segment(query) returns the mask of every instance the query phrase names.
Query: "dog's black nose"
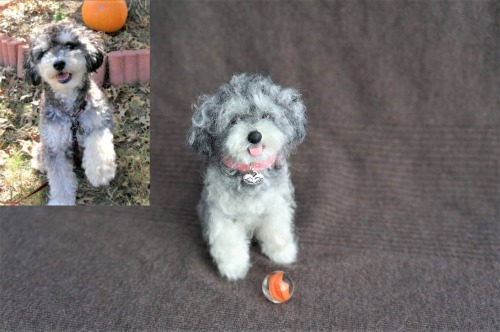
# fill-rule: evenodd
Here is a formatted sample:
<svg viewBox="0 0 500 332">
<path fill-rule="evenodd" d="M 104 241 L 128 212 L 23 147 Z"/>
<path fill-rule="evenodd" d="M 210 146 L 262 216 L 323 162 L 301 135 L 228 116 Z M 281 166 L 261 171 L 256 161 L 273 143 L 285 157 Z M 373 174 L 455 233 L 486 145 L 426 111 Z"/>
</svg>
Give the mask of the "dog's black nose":
<svg viewBox="0 0 500 332">
<path fill-rule="evenodd" d="M 59 60 L 61 61 L 56 61 L 53 65 L 53 66 L 55 69 L 60 71 L 64 69 L 65 67 L 65 61 Z"/>
<path fill-rule="evenodd" d="M 252 131 L 254 132 L 250 132 L 248 136 L 248 141 L 253 144 L 259 143 L 260 142 L 262 138 L 262 134 L 261 133 L 257 131 Z"/>
</svg>

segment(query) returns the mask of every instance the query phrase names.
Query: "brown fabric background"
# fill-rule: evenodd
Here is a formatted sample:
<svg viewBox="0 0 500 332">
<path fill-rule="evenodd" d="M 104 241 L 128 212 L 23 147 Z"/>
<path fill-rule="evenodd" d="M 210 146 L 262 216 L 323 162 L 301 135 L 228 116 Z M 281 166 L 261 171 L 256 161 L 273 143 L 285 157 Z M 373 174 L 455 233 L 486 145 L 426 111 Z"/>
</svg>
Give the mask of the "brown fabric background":
<svg viewBox="0 0 500 332">
<path fill-rule="evenodd" d="M 500 160 L 500 3 L 493 1 L 156 1 L 152 2 L 152 207 L 1 208 L 0 213 L 0 330 L 316 330 L 500 330 Z M 191 114 L 189 106 L 198 94 L 213 91 L 236 72 L 255 72 L 271 76 L 278 84 L 299 88 L 308 107 L 309 135 L 290 161 L 298 200 L 296 223 L 300 247 L 299 262 L 289 267 L 274 266 L 254 247 L 252 251 L 253 266 L 246 280 L 231 283 L 219 278 L 208 254 L 194 210 L 201 190 L 198 161 L 184 144 Z M 296 281 L 296 293 L 290 302 L 279 306 L 268 302 L 260 292 L 262 278 L 275 268 L 285 268 Z"/>
</svg>

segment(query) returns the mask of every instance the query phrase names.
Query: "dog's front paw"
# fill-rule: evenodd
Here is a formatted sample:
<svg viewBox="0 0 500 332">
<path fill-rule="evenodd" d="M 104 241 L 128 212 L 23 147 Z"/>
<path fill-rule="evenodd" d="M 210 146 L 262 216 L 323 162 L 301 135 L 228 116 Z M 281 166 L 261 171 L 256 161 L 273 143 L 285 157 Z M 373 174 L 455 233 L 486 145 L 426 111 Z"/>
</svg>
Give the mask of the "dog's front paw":
<svg viewBox="0 0 500 332">
<path fill-rule="evenodd" d="M 250 257 L 248 249 L 245 245 L 237 246 L 233 245 L 229 247 L 219 245 L 212 246 L 211 250 L 211 254 L 216 264 L 221 275 L 232 281 L 244 278 L 246 275 L 251 265 L 250 262 Z"/>
<path fill-rule="evenodd" d="M 250 265 L 249 259 L 245 260 L 246 259 L 232 259 L 222 262 L 218 263 L 218 268 L 221 275 L 231 281 L 235 281 L 239 279 L 243 279 L 249 271 Z"/>
<path fill-rule="evenodd" d="M 290 264 L 295 262 L 296 260 L 298 249 L 296 243 L 290 242 L 283 246 L 273 248 L 272 250 L 268 250 L 265 254 L 274 262 L 278 264 Z"/>
<path fill-rule="evenodd" d="M 68 200 L 60 199 L 50 199 L 47 205 L 52 206 L 72 206 L 76 205 L 76 204 L 75 200 L 67 199 Z"/>
<path fill-rule="evenodd" d="M 41 172 L 45 172 L 45 170 L 43 166 L 42 151 L 42 143 L 36 143 L 33 148 L 31 152 L 32 159 L 31 162 L 31 167 Z"/>
<path fill-rule="evenodd" d="M 109 163 L 100 165 L 96 168 L 86 168 L 85 173 L 87 178 L 91 185 L 95 187 L 104 186 L 108 185 L 111 180 L 115 177 L 116 169 L 116 164 L 113 162 Z"/>
<path fill-rule="evenodd" d="M 96 187 L 108 185 L 111 180 L 115 177 L 116 169 L 116 164 L 115 162 L 116 156 L 113 143 L 113 136 L 109 128 L 93 132 L 84 142 L 85 149 L 83 155 L 82 166 L 85 170 L 85 174 L 92 186 Z"/>
</svg>

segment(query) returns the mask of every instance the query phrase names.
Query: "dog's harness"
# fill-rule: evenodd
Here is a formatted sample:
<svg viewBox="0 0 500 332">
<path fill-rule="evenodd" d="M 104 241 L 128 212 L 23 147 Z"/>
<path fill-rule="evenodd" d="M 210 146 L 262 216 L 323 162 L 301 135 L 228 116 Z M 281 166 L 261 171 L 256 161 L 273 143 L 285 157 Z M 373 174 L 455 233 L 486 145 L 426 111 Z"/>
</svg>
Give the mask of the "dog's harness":
<svg viewBox="0 0 500 332">
<path fill-rule="evenodd" d="M 250 164 L 241 164 L 234 161 L 226 157 L 222 159 L 223 164 L 232 169 L 245 173 L 243 176 L 243 183 L 254 186 L 260 184 L 264 179 L 263 174 L 259 172 L 267 169 L 271 167 L 275 164 L 277 157 L 278 156 L 274 155 L 269 158 L 259 162 L 255 162 Z"/>
<path fill-rule="evenodd" d="M 81 163 L 81 158 L 79 157 L 78 144 L 77 134 L 80 128 L 79 119 L 80 115 L 84 112 L 87 105 L 88 95 L 85 95 L 84 99 L 79 110 L 78 111 L 71 115 L 71 129 L 72 133 L 73 153 L 74 165 L 78 167 Z"/>
</svg>

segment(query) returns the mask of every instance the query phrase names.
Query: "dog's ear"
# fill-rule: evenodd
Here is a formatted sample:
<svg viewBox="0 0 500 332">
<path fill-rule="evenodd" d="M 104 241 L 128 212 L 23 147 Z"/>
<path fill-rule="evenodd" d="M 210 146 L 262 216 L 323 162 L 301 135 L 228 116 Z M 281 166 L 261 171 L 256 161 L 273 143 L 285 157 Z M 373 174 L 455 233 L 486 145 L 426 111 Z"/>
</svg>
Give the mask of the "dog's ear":
<svg viewBox="0 0 500 332">
<path fill-rule="evenodd" d="M 99 35 L 95 33 L 91 33 L 89 38 L 90 44 L 86 45 L 87 53 L 85 57 L 86 61 L 86 64 L 88 72 L 94 72 L 102 65 L 104 58 L 104 45 L 102 39 Z"/>
<path fill-rule="evenodd" d="M 279 104 L 285 107 L 287 111 L 286 115 L 290 123 L 294 128 L 294 136 L 292 140 L 292 144 L 297 145 L 301 143 L 304 139 L 307 132 L 306 108 L 304 104 L 300 94 L 297 90 L 290 88 L 285 89 L 281 90 L 278 99 Z"/>
<path fill-rule="evenodd" d="M 23 63 L 24 71 L 24 77 L 25 81 L 35 86 L 40 84 L 41 82 L 41 77 L 35 64 L 32 53 L 30 48 L 30 50 L 25 54 Z"/>
<path fill-rule="evenodd" d="M 209 96 L 200 96 L 200 106 L 193 105 L 194 113 L 192 120 L 192 125 L 188 133 L 188 145 L 203 159 L 209 159 L 215 151 L 215 139 L 211 132 L 212 123 L 214 119 L 209 114 L 213 112 L 212 102 L 209 100 Z"/>
<path fill-rule="evenodd" d="M 100 51 L 92 53 L 91 53 L 86 56 L 87 68 L 88 72 L 95 72 L 102 65 L 104 58 L 104 53 Z"/>
<path fill-rule="evenodd" d="M 207 130 L 207 128 L 195 126 L 194 122 L 189 132 L 188 142 L 191 148 L 203 159 L 208 159 L 212 155 L 214 151 L 213 146 L 214 146 L 213 141 L 213 137 Z"/>
</svg>

